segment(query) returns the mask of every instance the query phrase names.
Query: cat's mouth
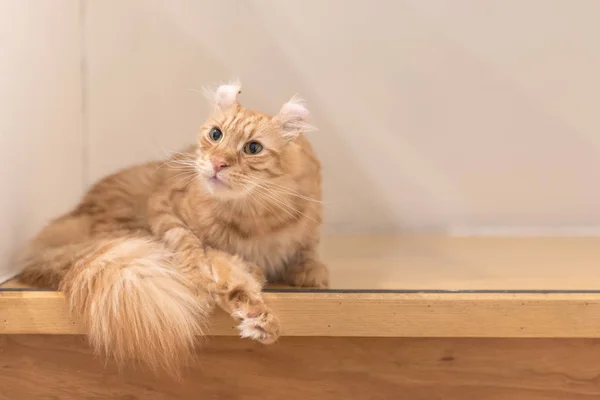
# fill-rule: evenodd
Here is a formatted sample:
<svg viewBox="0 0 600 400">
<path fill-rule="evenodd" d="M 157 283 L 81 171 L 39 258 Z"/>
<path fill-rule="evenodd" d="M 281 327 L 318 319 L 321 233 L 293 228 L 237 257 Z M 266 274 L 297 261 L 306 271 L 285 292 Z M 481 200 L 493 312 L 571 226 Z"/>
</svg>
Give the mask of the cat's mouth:
<svg viewBox="0 0 600 400">
<path fill-rule="evenodd" d="M 212 193 L 217 194 L 215 193 L 223 194 L 228 193 L 234 189 L 230 181 L 228 174 L 224 171 L 204 170 L 202 176 L 204 184 L 208 190 Z"/>
<path fill-rule="evenodd" d="M 230 188 L 230 184 L 229 186 L 222 178 L 217 175 L 219 174 L 215 174 L 208 178 L 208 183 L 214 187 Z"/>
</svg>

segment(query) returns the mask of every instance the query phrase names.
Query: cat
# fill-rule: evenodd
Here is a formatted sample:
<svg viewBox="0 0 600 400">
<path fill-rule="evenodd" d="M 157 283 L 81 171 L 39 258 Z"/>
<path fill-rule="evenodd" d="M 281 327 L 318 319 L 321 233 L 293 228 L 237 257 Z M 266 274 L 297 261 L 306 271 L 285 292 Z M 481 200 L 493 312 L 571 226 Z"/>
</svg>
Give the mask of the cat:
<svg viewBox="0 0 600 400">
<path fill-rule="evenodd" d="M 212 95 L 213 112 L 200 129 L 196 144 L 168 159 L 127 168 L 97 182 L 72 211 L 50 222 L 29 244 L 21 257 L 22 281 L 31 285 L 63 291 L 72 314 L 83 323 L 94 351 L 113 359 L 119 364 L 136 363 L 154 370 L 175 371 L 190 361 L 207 317 L 216 306 L 222 308 L 237 321 L 240 335 L 267 344 L 276 341 L 280 332 L 279 321 L 264 302 L 261 292 L 265 280 L 299 286 L 328 287 L 329 272 L 317 254 L 322 216 L 320 164 L 306 136 L 308 111 L 301 100 L 293 98 L 274 116 L 244 108 L 238 101 L 240 84 L 220 85 Z"/>
</svg>

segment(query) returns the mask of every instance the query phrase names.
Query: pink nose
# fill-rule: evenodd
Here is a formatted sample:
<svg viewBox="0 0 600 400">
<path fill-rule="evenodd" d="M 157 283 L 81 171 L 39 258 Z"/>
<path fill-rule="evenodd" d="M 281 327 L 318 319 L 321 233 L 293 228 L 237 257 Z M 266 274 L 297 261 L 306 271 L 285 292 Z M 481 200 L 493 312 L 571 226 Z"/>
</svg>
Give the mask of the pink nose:
<svg viewBox="0 0 600 400">
<path fill-rule="evenodd" d="M 210 160 L 213 166 L 215 173 L 227 167 L 229 167 L 228 166 L 227 162 L 224 159 L 220 158 L 214 158 Z"/>
</svg>

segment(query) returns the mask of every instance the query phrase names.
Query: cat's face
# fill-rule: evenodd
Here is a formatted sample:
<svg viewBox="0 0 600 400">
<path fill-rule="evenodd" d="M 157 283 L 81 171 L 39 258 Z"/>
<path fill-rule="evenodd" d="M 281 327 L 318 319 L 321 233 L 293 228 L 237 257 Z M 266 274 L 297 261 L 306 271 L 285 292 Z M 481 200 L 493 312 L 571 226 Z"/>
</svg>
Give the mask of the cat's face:
<svg viewBox="0 0 600 400">
<path fill-rule="evenodd" d="M 306 126 L 307 110 L 297 101 L 287 102 L 277 116 L 270 116 L 263 113 L 246 109 L 239 105 L 237 101 L 240 86 L 226 85 L 219 88 L 215 95 L 215 111 L 202 127 L 198 139 L 198 149 L 197 168 L 205 186 L 215 197 L 232 198 L 243 196 L 255 191 L 268 191 L 272 181 L 283 178 L 286 172 L 285 148 Z"/>
</svg>

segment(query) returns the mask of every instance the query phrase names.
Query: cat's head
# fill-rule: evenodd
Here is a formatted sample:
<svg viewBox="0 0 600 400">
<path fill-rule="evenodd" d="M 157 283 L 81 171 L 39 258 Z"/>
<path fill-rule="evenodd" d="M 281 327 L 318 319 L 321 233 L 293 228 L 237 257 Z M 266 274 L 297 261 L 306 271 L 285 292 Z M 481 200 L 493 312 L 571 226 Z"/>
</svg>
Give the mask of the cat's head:
<svg viewBox="0 0 600 400">
<path fill-rule="evenodd" d="M 282 178 L 288 171 L 291 161 L 289 147 L 296 137 L 309 128 L 307 121 L 309 112 L 298 98 L 293 98 L 283 105 L 276 117 L 244 108 L 238 103 L 237 96 L 241 92 L 239 84 L 221 85 L 211 96 L 214 103 L 214 111 L 201 128 L 198 138 L 198 152 L 197 167 L 201 178 L 207 189 L 215 196 L 227 198 L 239 197 L 249 193 L 253 190 L 268 190 L 269 183 Z"/>
</svg>

